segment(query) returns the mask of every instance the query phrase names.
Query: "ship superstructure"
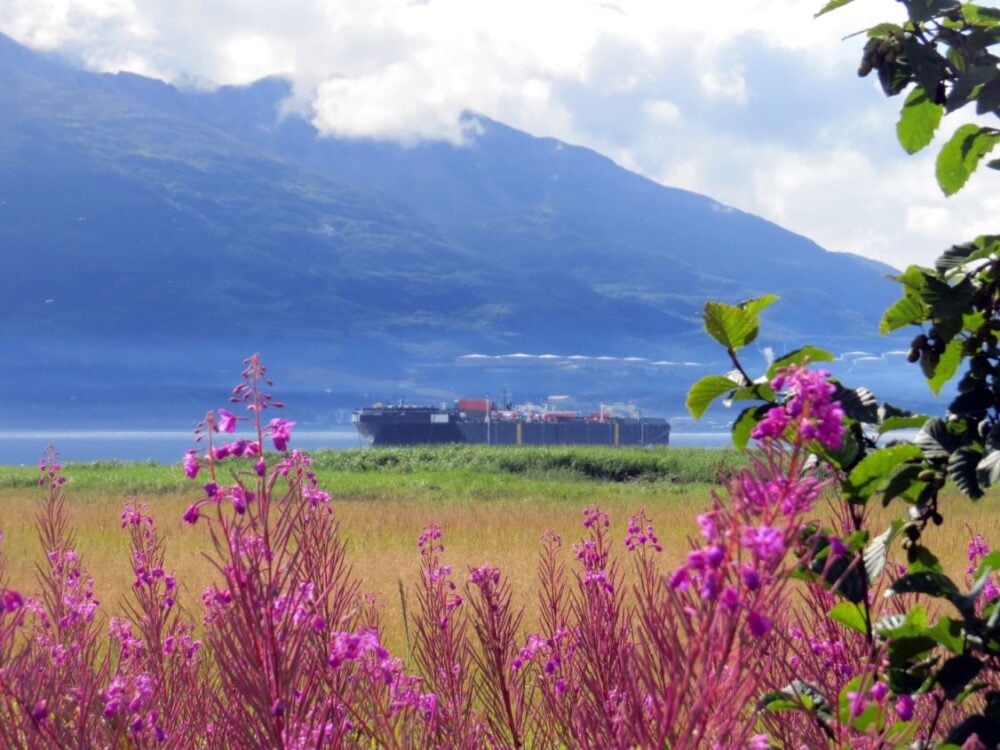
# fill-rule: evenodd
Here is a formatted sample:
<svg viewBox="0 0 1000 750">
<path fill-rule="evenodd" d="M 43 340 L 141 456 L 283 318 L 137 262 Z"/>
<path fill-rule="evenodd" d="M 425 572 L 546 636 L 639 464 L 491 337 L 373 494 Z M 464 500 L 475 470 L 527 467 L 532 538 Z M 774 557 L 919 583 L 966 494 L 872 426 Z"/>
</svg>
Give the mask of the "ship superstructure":
<svg viewBox="0 0 1000 750">
<path fill-rule="evenodd" d="M 499 403 L 487 398 L 465 398 L 442 406 L 388 405 L 379 404 L 356 410 L 351 417 L 362 439 L 370 445 L 405 445 L 447 443 L 465 443 L 495 445 L 573 445 L 648 446 L 669 444 L 670 424 L 664 419 L 642 417 L 634 407 L 625 415 L 602 405 L 596 412 L 586 413 L 560 408 L 554 400 L 544 405 Z"/>
</svg>

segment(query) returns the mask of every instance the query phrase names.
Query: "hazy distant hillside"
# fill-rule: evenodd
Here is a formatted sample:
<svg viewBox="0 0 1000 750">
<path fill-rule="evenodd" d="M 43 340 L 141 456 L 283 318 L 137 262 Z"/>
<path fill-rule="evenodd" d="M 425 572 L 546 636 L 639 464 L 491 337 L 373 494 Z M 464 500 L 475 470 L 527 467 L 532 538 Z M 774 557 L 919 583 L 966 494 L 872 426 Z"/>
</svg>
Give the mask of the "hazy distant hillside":
<svg viewBox="0 0 1000 750">
<path fill-rule="evenodd" d="M 259 349 L 318 412 L 366 399 L 405 397 L 428 400 L 507 386 L 521 397 L 571 389 L 583 397 L 634 398 L 661 411 L 680 411 L 678 397 L 694 375 L 688 363 L 718 356 L 699 331 L 699 307 L 708 297 L 736 300 L 771 290 L 782 295 L 762 344 L 824 343 L 840 351 L 885 345 L 873 340 L 878 315 L 895 294 L 884 267 L 853 256 L 827 253 L 807 239 L 696 194 L 664 187 L 622 169 L 595 152 L 523 133 L 477 115 L 478 133 L 466 147 L 429 143 L 415 146 L 322 138 L 301 116 L 278 117 L 289 84 L 279 79 L 200 94 L 130 74 L 100 75 L 72 69 L 0 37 L 0 241 L 4 254 L 5 294 L 0 297 L 0 346 L 9 386 L 0 397 L 0 417 L 15 423 L 75 414 L 84 419 L 189 420 L 190 384 L 229 383 L 238 370 L 238 356 Z M 560 354 L 539 368 L 510 360 L 460 358 L 471 353 L 498 354 Z M 156 400 L 155 415 L 136 401 Z"/>
</svg>

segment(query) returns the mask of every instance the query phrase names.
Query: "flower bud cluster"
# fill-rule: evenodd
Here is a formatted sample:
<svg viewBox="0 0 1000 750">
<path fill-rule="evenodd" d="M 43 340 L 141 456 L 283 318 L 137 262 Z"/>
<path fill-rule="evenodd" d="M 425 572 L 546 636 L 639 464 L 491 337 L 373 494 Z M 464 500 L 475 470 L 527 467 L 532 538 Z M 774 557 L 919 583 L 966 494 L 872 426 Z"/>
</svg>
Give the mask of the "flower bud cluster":
<svg viewBox="0 0 1000 750">
<path fill-rule="evenodd" d="M 817 441 L 831 450 L 836 450 L 841 446 L 845 430 L 844 423 L 845 414 L 839 401 L 831 400 L 837 388 L 826 380 L 831 374 L 823 370 L 810 371 L 803 365 L 792 365 L 781 369 L 778 374 L 771 382 L 771 386 L 776 393 L 786 392 L 787 396 L 783 404 L 768 411 L 763 420 L 756 425 L 751 432 L 751 437 L 760 440 L 773 440 L 786 439 L 793 443 Z"/>
</svg>

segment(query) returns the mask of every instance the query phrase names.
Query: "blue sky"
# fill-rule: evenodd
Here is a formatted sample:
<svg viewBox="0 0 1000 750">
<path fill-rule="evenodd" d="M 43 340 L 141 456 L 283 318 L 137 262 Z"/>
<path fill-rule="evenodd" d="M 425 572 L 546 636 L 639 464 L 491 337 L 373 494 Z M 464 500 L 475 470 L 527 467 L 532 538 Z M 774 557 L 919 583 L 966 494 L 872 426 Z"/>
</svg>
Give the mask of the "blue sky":
<svg viewBox="0 0 1000 750">
<path fill-rule="evenodd" d="M 959 196 L 945 200 L 933 181 L 933 156 L 943 139 L 963 121 L 961 114 L 946 119 L 936 143 L 917 157 L 907 157 L 895 143 L 893 132 L 900 101 L 883 99 L 873 80 L 854 76 L 862 40 L 842 37 L 903 12 L 893 0 L 860 0 L 839 11 L 814 20 L 822 0 L 718 0 L 708 3 L 667 0 L 282 0 L 0 0 L 0 30 L 31 47 L 58 52 L 95 71 L 129 70 L 194 87 L 246 83 L 269 74 L 287 74 L 296 82 L 296 106 L 309 114 L 320 129 L 333 135 L 413 141 L 428 139 L 462 140 L 460 113 L 470 109 L 535 134 L 593 147 L 625 166 L 662 183 L 694 190 L 802 233 L 831 250 L 858 253 L 899 266 L 929 262 L 948 245 L 994 229 L 1000 205 L 996 174 L 977 174 Z"/>
</svg>

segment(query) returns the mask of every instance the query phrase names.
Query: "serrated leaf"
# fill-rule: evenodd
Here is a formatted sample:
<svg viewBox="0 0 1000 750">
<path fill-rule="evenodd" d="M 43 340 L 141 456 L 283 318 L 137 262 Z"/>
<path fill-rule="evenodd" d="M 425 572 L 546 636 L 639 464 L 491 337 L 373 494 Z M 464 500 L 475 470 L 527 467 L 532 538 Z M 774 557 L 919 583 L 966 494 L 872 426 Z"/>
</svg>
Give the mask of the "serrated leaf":
<svg viewBox="0 0 1000 750">
<path fill-rule="evenodd" d="M 868 580 L 870 584 L 876 581 L 881 575 L 884 570 L 887 560 L 889 547 L 892 540 L 903 526 L 902 520 L 896 520 L 883 532 L 871 540 L 863 554 L 863 562 Z"/>
<path fill-rule="evenodd" d="M 997 75 L 995 65 L 987 64 L 970 68 L 962 73 L 952 86 L 946 101 L 946 111 L 950 113 L 960 108 L 979 95 L 985 85 L 993 81 Z"/>
<path fill-rule="evenodd" d="M 983 557 L 977 566 L 976 575 L 977 580 L 997 570 L 1000 570 L 1000 550 L 989 553 Z"/>
<path fill-rule="evenodd" d="M 963 3 L 962 8 L 963 16 L 966 22 L 970 24 L 986 28 L 991 28 L 1000 26 L 1000 9 L 996 8 L 983 6 L 973 3 Z"/>
<path fill-rule="evenodd" d="M 908 573 L 930 572 L 937 573 L 943 573 L 943 567 L 937 557 L 925 547 L 921 545 L 914 545 L 908 552 Z"/>
<path fill-rule="evenodd" d="M 944 690 L 946 697 L 950 700 L 954 700 L 963 689 L 979 674 L 983 665 L 980 659 L 970 655 L 960 655 L 948 659 L 942 666 L 937 675 L 937 681 Z"/>
<path fill-rule="evenodd" d="M 878 427 L 879 434 L 883 434 L 900 429 L 910 429 L 919 428 L 923 426 L 929 418 L 926 414 L 907 417 L 891 417 L 881 422 Z"/>
<path fill-rule="evenodd" d="M 930 306 L 932 316 L 940 328 L 941 324 L 955 318 L 960 319 L 968 310 L 977 289 L 967 277 L 954 285 L 949 285 L 946 281 L 933 277 L 928 277 L 921 295 L 924 302 Z"/>
<path fill-rule="evenodd" d="M 993 392 L 985 382 L 977 381 L 967 378 L 963 378 L 959 385 L 960 393 L 949 405 L 948 410 L 953 414 L 978 420 L 985 417 L 987 410 L 996 404 L 996 399 Z"/>
<path fill-rule="evenodd" d="M 1000 480 L 1000 450 L 995 449 L 988 451 L 976 467 L 977 475 L 977 479 L 982 487 L 989 487 L 997 484 Z"/>
<path fill-rule="evenodd" d="M 896 406 L 887 402 L 883 402 L 879 408 L 879 417 L 881 421 L 884 421 L 896 417 L 901 417 L 922 416 L 924 415 L 916 415 L 911 410 Z"/>
<path fill-rule="evenodd" d="M 716 341 L 729 350 L 734 351 L 745 346 L 755 340 L 759 330 L 759 312 L 777 299 L 773 294 L 744 302 L 739 305 L 731 305 L 720 302 L 709 302 L 705 304 L 703 315 L 705 329 Z"/>
<path fill-rule="evenodd" d="M 971 123 L 959 127 L 942 148 L 937 159 L 936 172 L 939 185 L 946 196 L 952 195 L 963 187 L 980 162 L 1000 140 L 1000 132 L 984 127 L 980 127 Z"/>
<path fill-rule="evenodd" d="M 901 464 L 921 457 L 921 450 L 914 444 L 901 444 L 877 450 L 868 455 L 851 471 L 844 484 L 844 491 L 851 500 L 861 500 L 873 494 L 882 483 L 887 481 L 893 469 Z"/>
<path fill-rule="evenodd" d="M 884 335 L 907 325 L 919 323 L 929 318 L 931 309 L 918 297 L 908 294 L 886 309 L 880 322 L 879 333 Z"/>
<path fill-rule="evenodd" d="M 779 369 L 793 364 L 800 365 L 807 361 L 811 362 L 832 361 L 836 358 L 830 352 L 814 346 L 804 346 L 780 357 L 774 361 L 768 369 L 766 376 L 768 380 L 772 380 L 776 375 Z"/>
<path fill-rule="evenodd" d="M 964 340 L 960 338 L 955 338 L 947 343 L 944 353 L 940 357 L 933 371 L 933 376 L 928 379 L 928 384 L 935 395 L 939 395 L 942 387 L 955 375 L 961 362 L 964 345 Z"/>
<path fill-rule="evenodd" d="M 734 446 L 739 450 L 744 450 L 749 441 L 751 432 L 753 428 L 766 414 L 772 408 L 769 404 L 749 407 L 743 410 L 733 423 L 732 430 L 732 439 Z"/>
<path fill-rule="evenodd" d="M 952 451 L 961 445 L 961 439 L 949 430 L 947 422 L 939 418 L 932 418 L 927 421 L 918 432 L 914 439 L 914 444 L 920 448 L 925 458 L 930 461 L 937 461 L 946 460 Z"/>
<path fill-rule="evenodd" d="M 892 473 L 883 490 L 882 502 L 883 506 L 887 506 L 891 500 L 897 497 L 901 497 L 911 502 L 916 502 L 919 492 L 928 485 L 917 478 L 922 470 L 926 467 L 922 464 L 904 464 L 897 467 Z"/>
<path fill-rule="evenodd" d="M 917 573 L 907 574 L 896 580 L 888 591 L 894 594 L 917 593 L 951 600 L 956 597 L 960 596 L 958 588 L 949 577 L 943 574 L 930 571 L 923 571 Z"/>
<path fill-rule="evenodd" d="M 840 623 L 860 633 L 867 634 L 867 617 L 861 604 L 846 601 L 839 603 L 829 610 L 827 614 L 830 619 Z"/>
<path fill-rule="evenodd" d="M 833 381 L 836 391 L 830 396 L 832 400 L 839 401 L 842 409 L 848 418 L 867 424 L 874 424 L 878 422 L 878 403 L 876 397 L 869 389 L 862 387 L 855 389 L 847 388 L 837 381 Z"/>
<path fill-rule="evenodd" d="M 976 469 L 982 458 L 982 452 L 976 449 L 962 446 L 949 455 L 947 466 L 948 475 L 955 483 L 959 490 L 972 499 L 980 499 L 983 495 L 983 491 L 979 485 L 976 473 Z"/>
<path fill-rule="evenodd" d="M 774 402 L 777 397 L 770 385 L 765 382 L 759 382 L 752 385 L 739 387 L 728 397 L 726 406 L 730 406 L 732 402 L 751 400 Z"/>
<path fill-rule="evenodd" d="M 915 23 L 922 23 L 930 20 L 936 16 L 941 14 L 960 9 L 961 5 L 957 0 L 907 0 L 906 7 L 911 21 Z"/>
<path fill-rule="evenodd" d="M 779 295 L 767 294 L 759 297 L 750 299 L 740 303 L 739 307 L 743 309 L 752 315 L 758 316 L 762 311 L 780 299 Z"/>
<path fill-rule="evenodd" d="M 934 626 L 926 631 L 929 636 L 953 653 L 959 654 L 963 652 L 965 647 L 964 630 L 961 622 L 943 616 L 936 622 Z"/>
<path fill-rule="evenodd" d="M 914 88 L 905 100 L 897 126 L 897 137 L 904 150 L 910 154 L 917 153 L 931 142 L 942 117 L 943 106 L 934 102 L 924 89 L 918 86 Z"/>
<path fill-rule="evenodd" d="M 728 378 L 716 375 L 707 375 L 696 381 L 689 391 L 687 398 L 686 405 L 690 413 L 696 418 L 700 418 L 716 398 L 736 388 L 737 384 Z"/>
<path fill-rule="evenodd" d="M 974 241 L 954 245 L 942 254 L 935 263 L 936 269 L 942 273 L 962 266 L 975 260 L 989 256 L 994 250 L 991 237 L 981 237 Z"/>
<path fill-rule="evenodd" d="M 815 14 L 815 17 L 819 17 L 831 11 L 846 5 L 854 1 L 855 0 L 830 0 L 820 11 Z"/>
</svg>

